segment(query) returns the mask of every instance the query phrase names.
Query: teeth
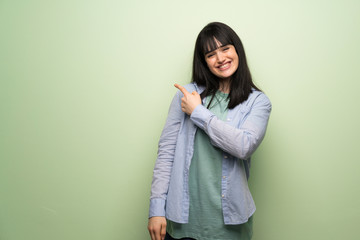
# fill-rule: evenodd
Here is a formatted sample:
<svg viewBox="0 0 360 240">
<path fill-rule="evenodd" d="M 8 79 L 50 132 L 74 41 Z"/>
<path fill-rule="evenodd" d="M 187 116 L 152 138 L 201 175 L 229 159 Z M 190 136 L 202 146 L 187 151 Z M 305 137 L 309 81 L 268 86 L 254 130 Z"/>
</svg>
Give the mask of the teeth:
<svg viewBox="0 0 360 240">
<path fill-rule="evenodd" d="M 228 63 L 226 64 L 225 64 L 219 67 L 221 69 L 227 68 L 229 65 L 229 63 Z"/>
</svg>

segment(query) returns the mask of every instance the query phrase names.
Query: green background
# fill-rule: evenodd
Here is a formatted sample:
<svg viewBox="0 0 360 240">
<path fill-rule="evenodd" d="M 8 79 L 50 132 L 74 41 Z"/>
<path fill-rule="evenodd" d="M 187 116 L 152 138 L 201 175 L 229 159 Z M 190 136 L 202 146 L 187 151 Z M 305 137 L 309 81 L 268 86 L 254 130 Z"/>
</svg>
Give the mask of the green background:
<svg viewBox="0 0 360 240">
<path fill-rule="evenodd" d="M 205 24 L 212 21 L 222 21 L 231 26 L 243 41 L 255 82 L 271 99 L 273 107 L 266 138 L 254 156 L 250 185 L 257 207 L 254 222 L 254 240 L 359 239 L 360 210 L 359 137 L 360 108 L 358 104 L 360 72 L 360 0 L 264 1 L 180 1 L 58 0 L 54 1 L 36 0 L 0 0 L 0 240 L 89 240 L 148 239 L 147 226 L 148 203 L 153 166 L 156 158 L 157 144 L 167 113 L 170 101 L 175 92 L 174 83 L 186 84 L 190 81 L 192 54 L 196 36 Z"/>
</svg>

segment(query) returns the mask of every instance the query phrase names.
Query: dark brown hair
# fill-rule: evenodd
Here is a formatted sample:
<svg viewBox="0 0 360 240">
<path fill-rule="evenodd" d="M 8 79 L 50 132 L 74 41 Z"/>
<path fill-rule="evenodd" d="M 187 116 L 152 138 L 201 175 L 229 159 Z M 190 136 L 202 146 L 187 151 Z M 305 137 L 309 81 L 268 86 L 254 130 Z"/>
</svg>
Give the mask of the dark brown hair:
<svg viewBox="0 0 360 240">
<path fill-rule="evenodd" d="M 231 109 L 248 99 L 248 97 L 252 91 L 252 89 L 260 90 L 253 82 L 247 62 L 243 45 L 237 34 L 227 25 L 219 22 L 212 22 L 205 26 L 198 35 L 195 45 L 194 56 L 193 60 L 192 81 L 199 85 L 205 86 L 205 90 L 201 94 L 201 98 L 212 96 L 210 104 L 216 92 L 219 88 L 219 79 L 213 74 L 210 71 L 205 60 L 205 54 L 214 50 L 219 47 L 216 40 L 223 46 L 231 44 L 235 47 L 239 60 L 239 67 L 231 77 L 228 109 Z"/>
</svg>

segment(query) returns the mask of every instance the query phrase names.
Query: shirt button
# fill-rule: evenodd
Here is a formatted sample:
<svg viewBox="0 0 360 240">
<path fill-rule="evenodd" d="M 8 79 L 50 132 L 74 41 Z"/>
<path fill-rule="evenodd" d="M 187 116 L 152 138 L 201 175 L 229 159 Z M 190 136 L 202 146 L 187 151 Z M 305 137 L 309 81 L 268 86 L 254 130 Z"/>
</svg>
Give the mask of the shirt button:
<svg viewBox="0 0 360 240">
<path fill-rule="evenodd" d="M 231 119 L 229 118 L 227 118 L 227 121 L 231 121 Z"/>
<path fill-rule="evenodd" d="M 226 197 L 224 196 L 226 195 L 221 195 L 222 198 Z"/>
<path fill-rule="evenodd" d="M 227 176 L 223 176 L 223 179 L 227 178 L 225 177 Z"/>
<path fill-rule="evenodd" d="M 223 157 L 226 159 L 229 157 L 226 155 Z"/>
</svg>

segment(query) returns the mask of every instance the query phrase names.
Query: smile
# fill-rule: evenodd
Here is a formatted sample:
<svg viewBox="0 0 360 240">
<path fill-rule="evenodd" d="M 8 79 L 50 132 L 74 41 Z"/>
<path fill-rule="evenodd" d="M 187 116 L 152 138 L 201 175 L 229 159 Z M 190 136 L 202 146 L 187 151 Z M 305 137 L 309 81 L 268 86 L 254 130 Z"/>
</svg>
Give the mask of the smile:
<svg viewBox="0 0 360 240">
<path fill-rule="evenodd" d="M 224 70 L 226 70 L 230 68 L 231 64 L 232 63 L 228 62 L 224 64 L 219 66 L 218 68 L 223 71 Z"/>
</svg>

